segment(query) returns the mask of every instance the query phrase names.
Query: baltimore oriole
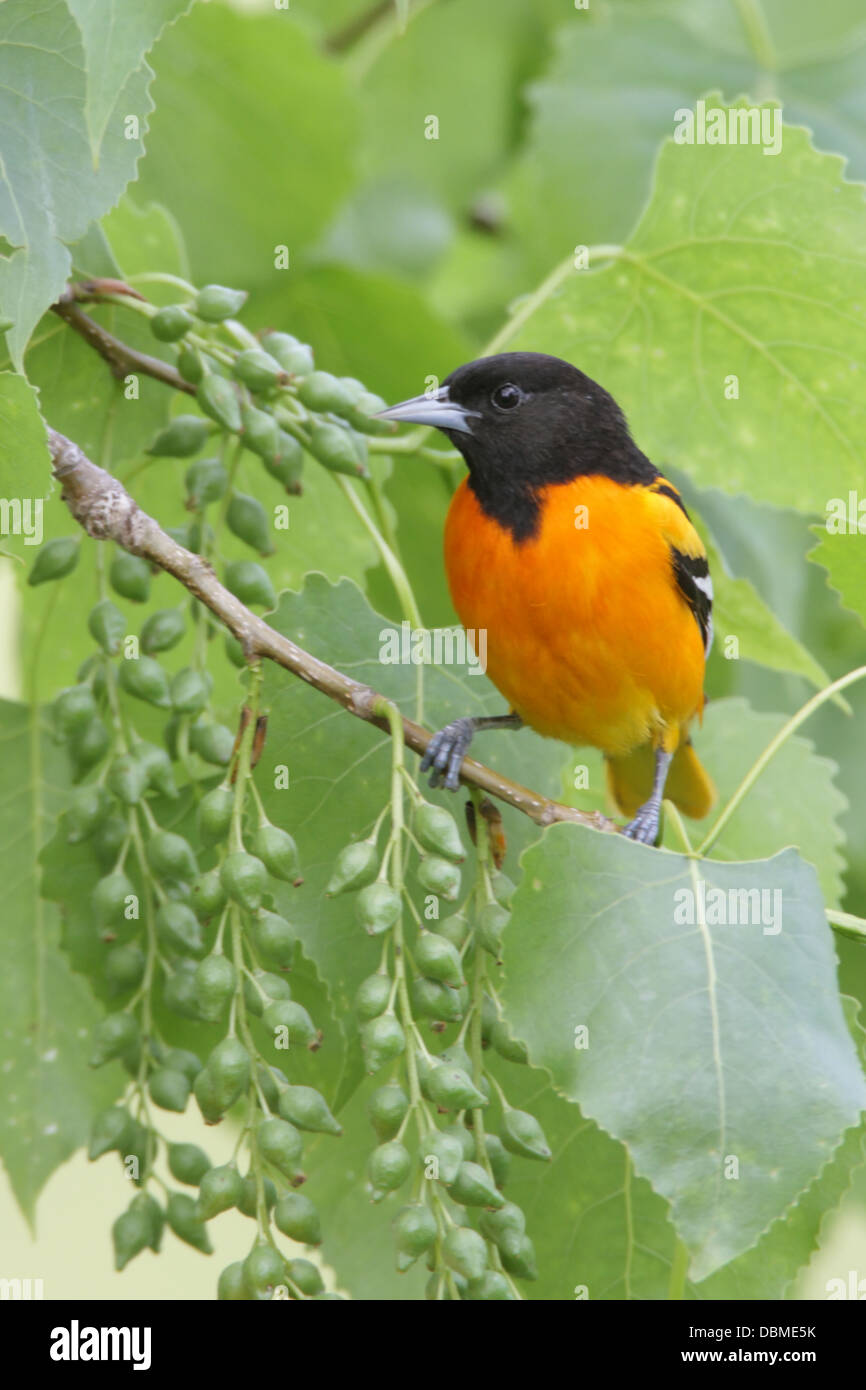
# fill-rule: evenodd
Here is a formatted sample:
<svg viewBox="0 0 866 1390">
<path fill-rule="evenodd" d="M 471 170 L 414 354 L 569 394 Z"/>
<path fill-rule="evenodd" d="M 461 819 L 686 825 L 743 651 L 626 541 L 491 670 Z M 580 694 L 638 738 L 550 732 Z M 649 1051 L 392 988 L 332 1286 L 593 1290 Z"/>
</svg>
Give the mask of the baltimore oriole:
<svg viewBox="0 0 866 1390">
<path fill-rule="evenodd" d="M 431 783 L 457 790 L 460 766 L 475 732 L 482 729 L 530 727 L 571 744 L 597 746 L 605 754 L 609 787 L 619 808 L 631 818 L 623 833 L 641 842 L 656 842 L 663 794 L 692 818 L 707 814 L 715 794 L 687 736 L 691 720 L 702 715 L 705 661 L 712 641 L 712 587 L 705 550 L 677 490 L 635 445 L 620 407 L 603 388 L 569 363 L 541 353 L 506 353 L 476 360 L 453 371 L 435 392 L 413 398 L 382 412 L 383 419 L 436 426 L 461 452 L 470 470 L 453 497 L 445 528 L 445 567 L 455 609 L 466 629 L 486 629 L 488 676 L 510 703 L 510 715 L 457 719 L 433 736 L 421 766 L 432 769 Z"/>
</svg>

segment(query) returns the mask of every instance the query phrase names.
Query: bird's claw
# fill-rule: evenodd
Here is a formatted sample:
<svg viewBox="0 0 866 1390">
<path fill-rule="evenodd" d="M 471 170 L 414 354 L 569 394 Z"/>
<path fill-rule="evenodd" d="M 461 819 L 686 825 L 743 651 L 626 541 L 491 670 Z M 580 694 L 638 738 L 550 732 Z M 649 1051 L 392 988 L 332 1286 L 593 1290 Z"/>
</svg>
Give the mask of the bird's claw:
<svg viewBox="0 0 866 1390">
<path fill-rule="evenodd" d="M 659 834 L 661 809 L 659 804 L 651 801 L 640 807 L 633 819 L 623 829 L 623 833 L 626 837 L 638 842 L 652 845 L 656 843 Z"/>
<path fill-rule="evenodd" d="M 433 735 L 422 758 L 420 769 L 422 773 L 432 768 L 429 784 L 433 789 L 441 785 L 452 791 L 458 791 L 460 769 L 474 734 L 472 718 L 458 718 Z"/>
</svg>

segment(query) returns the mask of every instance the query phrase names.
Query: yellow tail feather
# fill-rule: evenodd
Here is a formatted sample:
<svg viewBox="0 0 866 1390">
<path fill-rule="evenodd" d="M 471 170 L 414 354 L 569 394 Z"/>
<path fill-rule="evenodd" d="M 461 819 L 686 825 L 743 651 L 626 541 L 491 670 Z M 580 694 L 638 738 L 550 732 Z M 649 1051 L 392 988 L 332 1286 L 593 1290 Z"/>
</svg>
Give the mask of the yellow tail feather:
<svg viewBox="0 0 866 1390">
<path fill-rule="evenodd" d="M 715 787 L 700 762 L 690 740 L 683 738 L 676 751 L 669 770 L 664 794 L 682 813 L 691 818 L 700 819 L 707 815 L 716 800 Z M 627 816 L 632 817 L 651 795 L 655 757 L 652 745 L 648 744 L 625 755 L 606 758 L 608 788 L 620 811 Z"/>
</svg>

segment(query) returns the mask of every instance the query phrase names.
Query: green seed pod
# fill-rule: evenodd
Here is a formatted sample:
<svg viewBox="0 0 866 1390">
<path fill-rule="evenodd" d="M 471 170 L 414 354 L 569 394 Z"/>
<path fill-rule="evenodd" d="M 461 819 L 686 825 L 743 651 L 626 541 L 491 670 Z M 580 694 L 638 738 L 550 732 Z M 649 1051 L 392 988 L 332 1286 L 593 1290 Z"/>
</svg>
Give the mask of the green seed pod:
<svg viewBox="0 0 866 1390">
<path fill-rule="evenodd" d="M 448 984 L 455 988 L 459 987 L 463 982 L 463 966 L 458 952 L 444 937 L 428 932 L 422 932 L 416 945 L 415 956 L 416 965 L 423 975 L 439 982 Z"/>
<path fill-rule="evenodd" d="M 108 871 L 116 863 L 127 838 L 127 823 L 124 817 L 109 815 L 96 829 L 92 838 L 92 845 L 98 863 L 104 871 Z"/>
<path fill-rule="evenodd" d="M 214 458 L 198 459 L 190 465 L 185 474 L 185 485 L 187 493 L 187 506 L 190 510 L 199 511 L 209 504 L 220 499 L 225 493 L 229 480 L 227 472 L 218 459 Z"/>
<path fill-rule="evenodd" d="M 262 897 L 267 888 L 268 880 L 267 870 L 260 859 L 243 851 L 236 851 L 226 856 L 220 870 L 221 881 L 229 897 L 247 911 L 254 912 L 261 906 Z"/>
<path fill-rule="evenodd" d="M 398 1189 L 407 1179 L 411 1170 L 411 1158 L 409 1152 L 403 1144 L 392 1139 L 373 1150 L 368 1163 L 369 1192 L 374 1203 L 380 1201 L 390 1192 Z"/>
<path fill-rule="evenodd" d="M 455 1179 L 465 1158 L 464 1141 L 453 1132 L 436 1131 L 424 1139 L 420 1158 L 426 1172 L 448 1187 Z"/>
<path fill-rule="evenodd" d="M 454 1200 L 465 1206 L 479 1206 L 497 1209 L 505 1205 L 505 1199 L 496 1187 L 492 1178 L 481 1165 L 471 1161 L 464 1161 L 449 1188 L 449 1193 Z"/>
<path fill-rule="evenodd" d="M 195 990 L 195 961 L 182 958 L 175 963 L 174 973 L 166 978 L 163 985 L 163 1001 L 167 1009 L 181 1017 L 201 1022 Z"/>
<path fill-rule="evenodd" d="M 475 1087 L 466 1072 L 461 1068 L 445 1064 L 440 1064 L 433 1067 L 421 1084 L 425 1095 L 434 1103 L 443 1109 L 452 1110 L 460 1110 L 485 1106 L 489 1103 L 482 1092 Z"/>
<path fill-rule="evenodd" d="M 214 681 L 208 672 L 200 672 L 188 666 L 178 671 L 172 679 L 170 689 L 172 705 L 178 713 L 198 715 L 209 702 Z"/>
<path fill-rule="evenodd" d="M 449 986 L 427 978 L 416 978 L 411 982 L 410 991 L 413 1011 L 416 1016 L 447 1023 L 460 1021 L 465 1015 L 466 1005 L 458 992 Z"/>
<path fill-rule="evenodd" d="M 474 1230 L 464 1227 L 450 1227 L 443 1242 L 443 1254 L 447 1265 L 470 1282 L 481 1278 L 485 1273 L 488 1261 L 487 1248 L 484 1239 Z"/>
<path fill-rule="evenodd" d="M 243 1194 L 237 1205 L 240 1212 L 251 1219 L 256 1219 L 258 1206 L 258 1192 L 256 1180 L 254 1174 L 250 1173 L 243 1180 Z M 277 1189 L 270 1178 L 264 1177 L 262 1184 L 265 1206 L 269 1212 L 277 1201 Z"/>
<path fill-rule="evenodd" d="M 148 655 L 172 649 L 184 636 L 185 624 L 182 613 L 176 607 L 158 610 L 149 616 L 142 627 L 140 635 L 140 650 Z"/>
<path fill-rule="evenodd" d="M 242 1094 L 249 1089 L 251 1077 L 251 1063 L 249 1054 L 244 1046 L 235 1038 L 227 1037 L 215 1046 L 208 1057 L 205 1067 L 197 1080 L 207 1074 L 214 1088 L 214 1097 L 224 1111 L 228 1110 Z"/>
<path fill-rule="evenodd" d="M 392 422 L 374 418 L 378 413 L 386 408 L 386 404 L 380 396 L 364 391 L 358 398 L 346 417 L 355 429 L 371 435 L 384 435 L 392 432 Z"/>
<path fill-rule="evenodd" d="M 148 786 L 171 800 L 178 796 L 171 760 L 166 751 L 155 744 L 147 742 L 142 742 L 136 745 L 135 756 L 144 769 Z"/>
<path fill-rule="evenodd" d="M 187 458 L 197 453 L 205 446 L 210 434 L 210 429 L 207 422 L 201 416 L 188 414 L 175 417 L 164 429 L 159 432 L 146 452 L 151 457 Z"/>
<path fill-rule="evenodd" d="M 123 661 L 120 665 L 118 677 L 120 685 L 129 695 L 160 708 L 168 708 L 170 704 L 168 679 L 166 673 L 156 660 L 147 656 L 142 656 L 136 660 L 132 659 Z"/>
<path fill-rule="evenodd" d="M 217 1298 L 221 1301 L 249 1301 L 243 1274 L 243 1261 L 237 1261 L 230 1264 L 220 1273 L 217 1288 Z"/>
<path fill-rule="evenodd" d="M 498 903 L 491 902 L 484 905 L 479 912 L 476 929 L 476 938 L 481 946 L 491 954 L 498 958 L 501 948 L 503 930 L 509 921 L 510 913 Z"/>
<path fill-rule="evenodd" d="M 521 1110 L 510 1108 L 503 1113 L 500 1136 L 506 1149 L 515 1155 L 547 1161 L 552 1155 L 542 1129 L 535 1117 Z"/>
<path fill-rule="evenodd" d="M 256 1133 L 259 1150 L 263 1156 L 287 1178 L 292 1179 L 297 1175 L 303 1148 L 303 1141 L 301 1135 L 294 1125 L 284 1119 L 276 1117 L 269 1117 L 259 1122 Z"/>
<path fill-rule="evenodd" d="M 487 1270 L 481 1278 L 468 1284 L 465 1296 L 469 1301 L 511 1301 L 513 1297 L 509 1284 L 504 1275 L 497 1271 Z"/>
<path fill-rule="evenodd" d="M 291 1000 L 277 1000 L 264 1009 L 262 1020 L 266 1028 L 276 1034 L 276 1030 L 284 1030 L 286 1039 L 290 1045 L 308 1046 L 318 1040 L 318 1033 L 308 1012 L 301 1004 Z"/>
<path fill-rule="evenodd" d="M 90 837 L 107 819 L 113 803 L 110 797 L 103 787 L 90 784 L 78 789 L 73 793 L 65 814 L 66 835 L 68 843 L 79 843 Z"/>
<path fill-rule="evenodd" d="M 272 824 L 265 824 L 258 827 L 252 838 L 251 845 L 253 852 L 265 865 L 271 875 L 285 882 L 293 882 L 298 873 L 298 860 L 297 847 L 292 836 L 282 829 Z"/>
<path fill-rule="evenodd" d="M 195 347 L 189 344 L 184 344 L 179 351 L 177 362 L 178 371 L 185 381 L 196 386 L 201 380 L 205 371 L 205 363 L 201 352 Z"/>
<path fill-rule="evenodd" d="M 348 429 L 335 424 L 324 423 L 315 425 L 311 433 L 309 448 L 312 455 L 325 467 L 331 471 L 346 474 L 355 477 L 368 478 L 370 474 L 365 462 L 356 450 L 354 439 L 360 437 L 351 435 Z"/>
<path fill-rule="evenodd" d="M 78 563 L 80 543 L 77 537 L 58 537 L 44 543 L 38 551 L 28 577 L 28 585 L 33 586 L 62 578 L 72 572 Z"/>
<path fill-rule="evenodd" d="M 525 1044 L 512 1036 L 506 1024 L 498 1019 L 491 1029 L 490 1042 L 500 1056 L 512 1062 L 524 1064 L 528 1062 L 528 1052 Z"/>
<path fill-rule="evenodd" d="M 339 379 L 329 373 L 321 371 L 314 371 L 304 377 L 298 386 L 298 397 L 309 410 L 318 413 L 334 413 L 339 414 L 352 407 L 353 402 L 351 393 Z"/>
<path fill-rule="evenodd" d="M 196 995 L 202 1017 L 210 1021 L 216 1021 L 221 1018 L 234 994 L 236 986 L 236 974 L 234 966 L 224 955 L 212 955 L 199 962 L 196 973 Z"/>
<path fill-rule="evenodd" d="M 313 1088 L 301 1085 L 291 1085 L 280 1095 L 278 1108 L 280 1115 L 301 1130 L 327 1133 L 338 1136 L 342 1134 L 342 1128 L 330 1110 L 323 1096 Z"/>
<path fill-rule="evenodd" d="M 262 341 L 264 349 L 273 356 L 288 374 L 298 377 L 308 375 L 313 369 L 313 354 L 311 348 L 289 334 L 280 332 L 270 332 L 264 336 Z"/>
<path fill-rule="evenodd" d="M 119 1012 L 106 1015 L 94 1028 L 92 1034 L 92 1045 L 89 1063 L 90 1067 L 99 1067 L 106 1063 L 134 1050 L 139 1045 L 139 1028 L 137 1020 L 128 1012 Z"/>
<path fill-rule="evenodd" d="M 246 292 L 215 284 L 208 284 L 198 291 L 195 302 L 195 312 L 199 318 L 207 322 L 221 322 L 236 315 L 241 309 L 247 298 Z"/>
<path fill-rule="evenodd" d="M 112 994 L 120 994 L 137 987 L 143 979 L 146 967 L 146 958 L 140 947 L 133 943 L 114 946 L 106 955 L 104 969 L 105 980 Z"/>
<path fill-rule="evenodd" d="M 109 789 L 122 804 L 129 806 L 137 804 L 141 799 L 148 785 L 147 770 L 135 755 L 123 754 L 116 758 L 109 769 L 106 781 Z"/>
<path fill-rule="evenodd" d="M 98 713 L 96 701 L 89 685 L 81 684 L 61 689 L 52 704 L 52 712 L 55 728 L 59 737 L 64 739 L 85 727 Z"/>
<path fill-rule="evenodd" d="M 120 649 L 123 638 L 126 633 L 126 618 L 110 600 L 105 599 L 95 605 L 89 614 L 87 624 L 91 636 L 108 655 L 115 655 Z"/>
<path fill-rule="evenodd" d="M 150 1074 L 148 1085 L 151 1098 L 156 1105 L 166 1110 L 183 1113 L 187 1105 L 191 1088 L 189 1080 L 182 1072 L 166 1067 L 158 1067 Z"/>
<path fill-rule="evenodd" d="M 203 412 L 229 432 L 238 433 L 242 427 L 239 399 L 235 389 L 225 378 L 213 372 L 207 372 L 197 386 L 196 398 Z"/>
<path fill-rule="evenodd" d="M 478 1222 L 481 1233 L 502 1251 L 507 1250 L 517 1253 L 525 1234 L 525 1217 L 523 1211 L 515 1203 L 507 1202 L 496 1211 L 483 1211 Z"/>
<path fill-rule="evenodd" d="M 500 1247 L 500 1256 L 505 1270 L 514 1277 L 530 1280 L 536 1280 L 538 1276 L 534 1247 L 530 1238 L 524 1235 L 515 1250 Z"/>
<path fill-rule="evenodd" d="M 258 456 L 268 465 L 276 465 L 280 452 L 279 436 L 281 430 L 272 414 L 245 403 L 241 406 L 242 428 L 242 437 L 245 447 Z"/>
<path fill-rule="evenodd" d="M 186 1193 L 172 1193 L 168 1201 L 166 1214 L 168 1223 L 172 1231 L 183 1241 L 206 1254 L 213 1254 L 213 1247 L 203 1221 L 199 1215 L 196 1201 Z"/>
<path fill-rule="evenodd" d="M 92 1123 L 87 1157 L 92 1161 L 110 1151 L 125 1152 L 125 1145 L 131 1131 L 132 1123 L 131 1118 L 126 1110 L 118 1106 L 111 1106 L 96 1113 Z"/>
<path fill-rule="evenodd" d="M 387 1008 L 391 995 L 393 982 L 388 975 L 377 972 L 364 980 L 358 988 L 355 998 L 355 1010 L 363 1023 L 379 1016 Z"/>
<path fill-rule="evenodd" d="M 482 1036 L 482 1041 L 489 1044 L 493 1028 L 499 1019 L 499 1014 L 496 1006 L 488 994 L 484 994 L 482 1001 L 482 1024 L 481 1028 Z"/>
<path fill-rule="evenodd" d="M 182 1143 L 173 1143 L 168 1145 L 168 1161 L 169 1171 L 176 1180 L 194 1186 L 199 1186 L 205 1174 L 212 1166 L 207 1154 L 198 1146 L 187 1142 Z"/>
<path fill-rule="evenodd" d="M 263 1007 L 267 1002 L 291 1000 L 291 990 L 289 984 L 284 977 L 262 970 L 256 970 L 254 976 L 257 996 L 264 995 Z"/>
<path fill-rule="evenodd" d="M 417 870 L 418 881 L 427 891 L 442 897 L 447 901 L 454 901 L 459 894 L 461 881 L 460 871 L 452 862 L 437 856 L 432 855 L 421 858 Z"/>
<path fill-rule="evenodd" d="M 253 392 L 269 392 L 286 380 L 286 372 L 277 360 L 268 352 L 262 348 L 251 348 L 241 351 L 236 357 L 232 366 L 232 374 Z"/>
<path fill-rule="evenodd" d="M 308 1297 L 315 1297 L 324 1293 L 324 1285 L 320 1271 L 312 1262 L 304 1259 L 294 1259 L 289 1262 L 288 1269 L 289 1279 Z"/>
<path fill-rule="evenodd" d="M 366 1023 L 361 1030 L 361 1042 L 364 1053 L 367 1072 L 372 1074 L 380 1070 L 405 1050 L 405 1037 L 403 1029 L 397 1018 L 390 1014 L 385 1014 Z"/>
<path fill-rule="evenodd" d="M 247 665 L 246 659 L 242 645 L 232 634 L 227 633 L 224 640 L 224 648 L 226 655 L 231 663 L 238 669 L 245 669 Z"/>
<path fill-rule="evenodd" d="M 198 917 L 205 921 L 223 909 L 228 897 L 221 882 L 218 870 L 213 869 L 193 880 L 189 903 Z"/>
<path fill-rule="evenodd" d="M 463 911 L 459 911 L 437 922 L 428 923 L 428 929 L 443 937 L 450 942 L 458 951 L 462 951 L 470 934 L 470 925 Z"/>
<path fill-rule="evenodd" d="M 160 941 L 172 951 L 184 955 L 198 956 L 204 951 L 205 945 L 200 923 L 191 908 L 184 903 L 175 901 L 169 901 L 161 906 L 156 915 L 156 928 Z"/>
<path fill-rule="evenodd" d="M 401 912 L 401 896 L 387 883 L 376 881 L 369 884 L 360 891 L 356 900 L 356 909 L 360 922 L 369 935 L 379 935 L 390 929 L 399 919 Z"/>
<path fill-rule="evenodd" d="M 413 1204 L 402 1207 L 394 1222 L 395 1240 L 397 1251 L 397 1267 L 400 1272 L 407 1270 L 415 1260 L 428 1251 L 434 1244 L 437 1237 L 437 1228 L 435 1219 L 429 1208 L 420 1204 Z"/>
<path fill-rule="evenodd" d="M 97 718 L 92 720 L 84 729 L 76 731 L 70 742 L 69 751 L 73 766 L 74 779 L 79 780 L 107 754 L 112 743 L 108 730 L 102 720 Z"/>
<path fill-rule="evenodd" d="M 103 928 L 117 929 L 123 920 L 134 920 L 126 917 L 127 910 L 131 907 L 130 899 L 136 898 L 136 891 L 130 879 L 121 871 L 115 871 L 106 875 L 97 882 L 91 895 L 91 905 L 98 924 Z"/>
<path fill-rule="evenodd" d="M 282 917 L 272 912 L 261 910 L 251 918 L 250 931 L 253 943 L 257 954 L 264 963 L 280 969 L 290 969 L 293 963 L 298 936 L 294 928 Z"/>
<path fill-rule="evenodd" d="M 394 1137 L 399 1130 L 408 1111 L 409 1099 L 405 1092 L 397 1084 L 389 1084 L 374 1091 L 368 1100 L 367 1109 L 368 1116 L 379 1139 L 384 1142 Z"/>
<path fill-rule="evenodd" d="M 234 733 L 224 725 L 208 720 L 199 719 L 189 727 L 189 743 L 192 751 L 205 761 L 216 766 L 226 766 L 230 761 L 234 748 Z"/>
<path fill-rule="evenodd" d="M 185 1049 L 173 1047 L 168 1049 L 159 1058 L 162 1064 L 182 1072 L 192 1083 L 203 1068 L 203 1063 L 196 1053 Z M 193 974 L 196 967 L 191 966 Z"/>
<path fill-rule="evenodd" d="M 249 495 L 236 492 L 231 497 L 226 515 L 226 520 L 230 530 L 239 538 L 262 555 L 266 556 L 274 553 L 276 548 L 273 538 L 270 519 L 262 504 L 255 498 Z"/>
<path fill-rule="evenodd" d="M 184 337 L 194 325 L 193 316 L 181 305 L 176 304 L 162 307 L 150 318 L 150 330 L 159 341 L 168 342 L 174 342 Z"/>
<path fill-rule="evenodd" d="M 473 1067 L 471 1059 L 465 1047 L 461 1044 L 455 1042 L 440 1053 L 437 1059 L 440 1063 L 458 1067 L 471 1076 Z"/>
<path fill-rule="evenodd" d="M 226 1108 L 222 1103 L 217 1084 L 210 1072 L 203 1068 L 193 1083 L 193 1092 L 203 1119 L 207 1125 L 219 1123 L 225 1114 Z M 194 981 L 192 987 L 194 994 Z"/>
<path fill-rule="evenodd" d="M 205 794 L 200 801 L 197 813 L 197 826 L 204 845 L 219 843 L 226 838 L 231 822 L 234 806 L 234 791 L 225 785 L 220 785 Z"/>
<path fill-rule="evenodd" d="M 202 1177 L 196 1206 L 200 1220 L 207 1221 L 226 1210 L 236 1206 L 242 1195 L 242 1180 L 240 1174 L 233 1163 L 209 1168 Z"/>
<path fill-rule="evenodd" d="M 315 1246 L 321 1244 L 322 1236 L 319 1214 L 310 1199 L 298 1192 L 292 1192 L 281 1197 L 274 1208 L 274 1223 L 281 1232 L 293 1240 L 306 1245 Z"/>
<path fill-rule="evenodd" d="M 134 1203 L 114 1221 L 112 1228 L 112 1238 L 114 1251 L 115 1269 L 119 1272 L 138 1254 L 150 1244 L 152 1236 L 152 1223 L 146 1211 L 134 1207 Z"/>
<path fill-rule="evenodd" d="M 502 1188 L 508 1180 L 511 1166 L 511 1159 L 497 1135 L 485 1135 L 485 1146 L 488 1158 L 495 1182 L 498 1188 Z"/>
<path fill-rule="evenodd" d="M 465 854 L 454 817 L 442 807 L 425 802 L 417 809 L 413 825 L 414 832 L 422 845 L 434 854 L 459 863 L 464 860 Z"/>
<path fill-rule="evenodd" d="M 280 429 L 277 432 L 276 446 L 272 455 L 261 455 L 267 471 L 285 487 L 286 491 L 296 494 L 300 492 L 300 480 L 303 470 L 303 448 L 299 442 L 285 431 Z"/>
<path fill-rule="evenodd" d="M 494 875 L 492 885 L 494 894 L 498 902 L 504 907 L 509 907 L 512 899 L 516 890 L 516 886 L 510 878 L 500 871 Z"/>
<path fill-rule="evenodd" d="M 367 839 L 359 842 L 353 842 L 343 848 L 338 855 L 333 872 L 325 890 L 327 896 L 332 896 L 364 887 L 374 879 L 378 869 L 378 854 L 375 841 Z"/>
<path fill-rule="evenodd" d="M 276 606 L 276 594 L 269 576 L 258 563 L 250 561 L 238 561 L 227 565 L 224 577 L 226 588 L 248 606 L 257 605 L 270 609 Z"/>
<path fill-rule="evenodd" d="M 158 878 L 178 879 L 185 882 L 190 882 L 196 878 L 198 872 L 194 854 L 187 840 L 174 832 L 158 831 L 151 836 L 147 844 L 147 857 L 149 865 Z"/>
<path fill-rule="evenodd" d="M 114 591 L 131 601 L 146 602 L 149 598 L 152 579 L 150 567 L 144 559 L 121 550 L 115 550 L 109 569 L 109 581 Z"/>
</svg>

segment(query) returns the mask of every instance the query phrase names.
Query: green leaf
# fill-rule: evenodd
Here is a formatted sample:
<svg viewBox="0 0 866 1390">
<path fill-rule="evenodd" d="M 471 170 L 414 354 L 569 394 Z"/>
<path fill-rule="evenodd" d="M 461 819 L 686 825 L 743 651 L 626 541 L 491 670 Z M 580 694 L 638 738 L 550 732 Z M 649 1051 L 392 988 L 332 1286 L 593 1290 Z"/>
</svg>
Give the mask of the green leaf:
<svg viewBox="0 0 866 1390">
<path fill-rule="evenodd" d="M 1 372 L 0 377 L 0 496 L 7 499 L 43 498 L 51 489 L 51 465 L 46 443 L 45 429 L 39 414 L 35 392 L 24 378 L 9 372 Z"/>
<path fill-rule="evenodd" d="M 782 153 L 767 159 L 759 145 L 725 146 L 666 142 L 659 157 L 652 199 L 625 251 L 603 270 L 577 271 L 568 262 L 523 309 L 527 317 L 518 345 L 563 355 L 603 384 L 623 406 L 638 444 L 660 465 L 673 462 L 701 484 L 806 511 L 823 512 L 828 495 L 844 495 L 861 480 L 864 433 L 859 362 L 866 356 L 866 258 L 866 205 L 863 188 L 844 181 L 844 160 L 814 151 L 805 130 L 784 126 Z"/>
<path fill-rule="evenodd" d="M 553 827 L 523 857 L 524 874 L 505 936 L 505 1003 L 515 1033 L 527 1042 L 533 1062 L 548 1069 L 556 1087 L 630 1149 L 636 1172 L 671 1202 L 673 1222 L 692 1255 L 691 1277 L 703 1279 L 750 1247 L 822 1170 L 866 1101 L 866 1084 L 839 1005 L 835 953 L 813 870 L 791 850 L 765 861 L 731 864 L 689 860 L 567 825 Z M 762 913 L 750 902 L 751 925 L 708 924 L 715 888 L 727 907 L 729 893 L 759 891 Z M 588 1028 L 588 1048 L 576 1046 L 580 1026 Z M 687 894 L 692 894 L 693 924 L 686 922 Z M 772 1111 L 762 1100 L 770 1090 L 774 1097 Z M 701 880 L 708 894 L 706 910 L 701 901 Z"/>
<path fill-rule="evenodd" d="M 87 125 L 87 76 L 80 32 L 64 0 L 47 0 L 35 9 L 29 0 L 7 0 L 0 8 L 0 139 L 5 155 L 0 185 L 0 232 L 16 250 L 0 264 L 0 302 L 3 314 L 15 322 L 6 339 L 15 366 L 20 366 L 23 350 L 38 319 L 63 288 L 72 261 L 65 244 L 82 238 L 91 222 L 113 205 L 134 173 L 143 149 L 141 137 L 127 138 L 126 117 L 134 116 L 143 132 L 151 107 L 147 89 L 150 72 L 145 62 L 129 73 L 116 91 L 100 142 L 91 146 Z"/>
<path fill-rule="evenodd" d="M 0 717 L 4 752 L 0 765 L 0 866 L 4 887 L 4 909 L 1 920 L 3 968 L 0 974 L 0 1106 L 4 1119 L 0 1152 L 19 1205 L 32 1224 L 37 1196 L 51 1174 L 86 1140 L 92 1112 L 109 1104 L 119 1091 L 120 1070 L 113 1067 L 94 1072 L 87 1066 L 89 1031 L 98 1013 L 83 982 L 73 974 L 57 943 L 59 916 L 55 908 L 39 899 L 38 853 L 64 803 L 67 785 L 65 758 L 43 732 L 41 714 L 10 702 L 1 702 Z"/>
<path fill-rule="evenodd" d="M 95 152 L 100 149 L 109 119 L 126 81 L 137 70 L 164 28 L 191 7 L 193 0 L 137 0 L 134 6 L 125 5 L 122 0 L 68 0 L 68 6 L 77 22 L 83 42 L 87 75 L 86 116 L 91 145 Z"/>
<path fill-rule="evenodd" d="M 223 4 L 200 6 L 165 34 L 155 55 L 157 104 L 140 181 L 143 197 L 165 204 L 181 224 L 197 279 L 246 288 L 256 284 L 275 285 L 284 272 L 275 270 L 275 248 L 285 244 L 292 259 L 319 233 L 350 183 L 357 126 L 353 100 L 341 69 L 324 58 L 285 10 L 243 15 Z M 227 65 L 231 75 L 231 93 L 217 101 L 213 95 L 225 87 Z M 274 93 L 279 92 L 279 112 L 274 108 Z"/>
<path fill-rule="evenodd" d="M 814 527 L 814 532 L 819 538 L 818 544 L 809 552 L 807 558 L 822 567 L 827 573 L 827 584 L 838 592 L 842 601 L 847 608 L 858 614 L 862 621 L 866 624 L 866 566 L 863 561 L 863 541 L 853 532 L 846 534 L 829 532 L 823 527 Z"/>
</svg>

